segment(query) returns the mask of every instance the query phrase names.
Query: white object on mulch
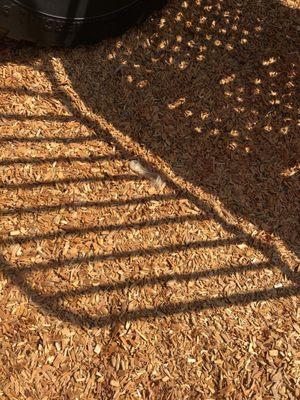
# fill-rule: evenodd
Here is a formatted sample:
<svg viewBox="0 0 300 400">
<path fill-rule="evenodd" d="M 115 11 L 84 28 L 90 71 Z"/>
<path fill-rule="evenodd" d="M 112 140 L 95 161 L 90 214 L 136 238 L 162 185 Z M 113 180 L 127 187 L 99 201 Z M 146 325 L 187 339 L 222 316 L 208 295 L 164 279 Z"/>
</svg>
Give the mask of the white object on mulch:
<svg viewBox="0 0 300 400">
<path fill-rule="evenodd" d="M 163 179 L 160 175 L 152 172 L 145 167 L 137 160 L 132 160 L 130 163 L 130 169 L 137 174 L 145 178 L 150 180 L 154 185 L 156 188 L 162 190 L 166 185 L 166 184 Z"/>
</svg>

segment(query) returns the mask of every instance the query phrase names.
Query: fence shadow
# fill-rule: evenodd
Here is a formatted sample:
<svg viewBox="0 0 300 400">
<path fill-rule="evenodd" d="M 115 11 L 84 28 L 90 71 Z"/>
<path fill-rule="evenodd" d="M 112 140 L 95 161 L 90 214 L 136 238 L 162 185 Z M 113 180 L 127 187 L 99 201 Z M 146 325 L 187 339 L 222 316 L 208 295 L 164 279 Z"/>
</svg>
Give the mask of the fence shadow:
<svg viewBox="0 0 300 400">
<path fill-rule="evenodd" d="M 242 2 L 238 1 L 205 0 L 200 2 L 194 1 L 170 1 L 164 11 L 150 23 L 120 40 L 110 42 L 101 49 L 86 50 L 84 55 L 74 67 L 72 53 L 61 57 L 75 90 L 88 106 L 114 124 L 118 129 L 158 155 L 169 164 L 175 173 L 219 198 L 228 210 L 248 220 L 261 229 L 279 236 L 295 252 L 299 254 L 300 240 L 298 218 L 300 212 L 299 201 L 299 173 L 297 169 L 300 147 L 297 110 L 299 106 L 299 97 L 296 93 L 299 80 L 299 33 L 297 29 L 300 11 L 283 6 L 279 0 Z"/>
<path fill-rule="evenodd" d="M 108 41 L 106 46 L 101 47 L 103 54 L 98 54 L 99 47 L 83 49 L 84 55 L 74 67 L 74 51 L 58 52 L 76 91 L 86 104 L 136 141 L 144 145 L 166 161 L 178 175 L 218 197 L 231 212 L 248 220 L 259 228 L 280 236 L 293 251 L 297 251 L 297 218 L 299 207 L 297 200 L 297 175 L 293 173 L 297 159 L 296 110 L 296 41 L 294 37 L 287 43 L 285 38 L 295 33 L 293 23 L 297 12 L 282 6 L 278 1 L 244 3 L 234 2 L 236 9 L 228 2 L 220 1 L 184 2 L 171 1 L 161 16 L 122 39 Z M 1 246 L 83 235 L 92 232 L 138 229 L 212 218 L 230 235 L 230 239 L 201 241 L 79 257 L 56 259 L 19 267 L 0 257 L 1 270 L 40 308 L 51 315 L 79 325 L 107 326 L 116 323 L 176 314 L 189 311 L 199 311 L 217 307 L 224 308 L 234 304 L 245 305 L 253 301 L 283 298 L 300 294 L 299 274 L 286 265 L 274 246 L 249 236 L 240 228 L 227 222 L 205 202 L 164 176 L 172 195 L 157 195 L 120 201 L 81 202 L 27 207 L 1 208 L 0 216 L 45 213 L 66 208 L 121 206 L 155 200 L 186 198 L 199 209 L 199 214 L 134 223 L 70 228 L 39 235 L 2 237 L 0 241 Z M 64 269 L 99 261 L 183 252 L 195 248 L 215 248 L 223 245 L 244 243 L 262 252 L 268 261 L 182 274 L 175 273 L 67 290 L 63 289 L 49 296 L 31 286 L 28 274 L 40 271 Z M 99 316 L 73 312 L 60 304 L 62 300 L 95 293 L 107 293 L 128 288 L 163 285 L 171 281 L 184 282 L 270 268 L 275 263 L 291 282 L 290 286 L 209 298 L 188 302 L 168 303 L 155 307 L 121 311 Z M 55 96 L 68 107 L 72 116 L 32 116 L 28 119 L 64 122 L 75 118 L 93 130 L 99 131 L 97 124 L 74 107 L 72 100 L 56 79 L 50 63 L 43 67 L 52 83 Z M 2 182 L 0 189 L 13 190 L 108 180 L 137 180 L 136 175 L 119 175 L 97 178 L 93 177 L 14 183 Z M 14 158 L 0 160 L 0 166 L 40 164 L 51 162 L 100 162 L 100 158 L 57 157 L 53 158 Z M 112 137 L 101 133 L 106 141 L 115 145 L 124 157 L 130 159 L 134 156 Z M 39 138 L 29 139 L 8 136 L 0 138 L 0 143 L 25 141 L 36 143 Z M 27 120 L 25 115 L 1 115 L 5 119 Z M 55 141 L 68 144 L 64 138 L 41 138 L 40 142 Z M 20 62 L 27 61 L 22 56 L 22 49 L 18 49 Z M 286 22 L 282 30 L 276 29 L 282 22 Z M 70 138 L 77 143 L 81 143 L 81 138 Z M 24 88 L 27 94 L 36 95 Z"/>
</svg>

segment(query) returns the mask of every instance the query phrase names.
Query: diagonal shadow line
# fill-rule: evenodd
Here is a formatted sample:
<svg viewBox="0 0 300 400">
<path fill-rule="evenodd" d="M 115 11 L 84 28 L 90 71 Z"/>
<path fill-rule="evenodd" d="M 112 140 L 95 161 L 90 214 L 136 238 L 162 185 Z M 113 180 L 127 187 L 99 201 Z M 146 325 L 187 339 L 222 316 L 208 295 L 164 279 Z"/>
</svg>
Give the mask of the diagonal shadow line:
<svg viewBox="0 0 300 400">
<path fill-rule="evenodd" d="M 53 205 L 44 205 L 33 207 L 21 207 L 9 209 L 0 209 L 0 216 L 13 215 L 17 214 L 21 215 L 27 213 L 38 213 L 49 212 L 66 209 L 90 208 L 95 207 L 95 208 L 116 207 L 124 207 L 130 205 L 141 204 L 145 204 L 148 202 L 152 202 L 176 200 L 180 199 L 181 197 L 175 194 L 171 194 L 169 195 L 157 195 L 141 197 L 127 199 L 125 200 L 116 200 L 81 202 L 76 202 L 64 203 Z"/>
<path fill-rule="evenodd" d="M 10 136 L 0 137 L 0 143 L 44 143 L 42 142 L 51 143 L 64 143 L 68 144 L 73 143 L 82 143 L 90 141 L 98 141 L 111 140 L 107 134 L 99 134 L 97 135 L 81 136 L 75 137 L 77 136 L 67 137 L 40 137 L 42 136 L 34 137 L 24 137 Z"/>
<path fill-rule="evenodd" d="M 227 308 L 234 305 L 239 306 L 244 306 L 250 303 L 258 301 L 265 301 L 273 299 L 286 298 L 300 294 L 300 286 L 289 286 L 284 288 L 257 290 L 253 292 L 241 293 L 226 296 L 213 297 L 202 300 L 198 300 L 187 302 L 169 303 L 151 308 L 141 308 L 137 310 L 127 311 L 123 313 L 115 313 L 100 317 L 92 317 L 85 313 L 80 315 L 67 311 L 58 305 L 55 310 L 60 313 L 73 322 L 75 316 L 76 324 L 82 325 L 105 326 L 118 322 L 134 321 L 156 317 L 163 317 L 188 312 L 202 312 L 209 309 L 216 308 Z M 69 317 L 66 313 L 71 315 Z"/>
<path fill-rule="evenodd" d="M 138 279 L 128 279 L 124 281 L 113 284 L 101 284 L 78 289 L 68 290 L 56 292 L 54 295 L 44 295 L 46 300 L 55 300 L 73 297 L 88 295 L 100 292 L 101 291 L 106 292 L 110 292 L 127 288 L 150 286 L 160 284 L 165 284 L 171 281 L 184 282 L 195 281 L 200 279 L 216 277 L 217 276 L 225 276 L 233 274 L 240 274 L 249 271 L 258 271 L 267 268 L 274 268 L 270 262 L 259 262 L 261 263 L 242 265 L 235 265 L 225 268 L 220 268 L 212 270 L 199 271 L 185 274 L 173 273 L 175 274 L 165 274 L 160 276 L 156 276 L 148 278 Z"/>
<path fill-rule="evenodd" d="M 236 245 L 244 242 L 243 238 L 231 238 L 222 240 L 198 241 L 190 242 L 183 244 L 179 244 L 166 246 L 162 246 L 143 249 L 139 249 L 95 255 L 87 256 L 82 256 L 74 258 L 68 258 L 57 260 L 51 260 L 51 261 L 35 263 L 25 267 L 15 268 L 16 273 L 29 273 L 35 271 L 53 269 L 70 266 L 70 267 L 81 264 L 87 264 L 91 262 L 96 262 L 108 260 L 114 260 L 135 257 L 142 257 L 177 252 L 181 252 L 192 249 L 207 248 L 215 248 L 219 246 Z"/>
<path fill-rule="evenodd" d="M 198 208 L 203 210 L 203 212 L 206 212 L 214 218 L 216 222 L 220 224 L 227 232 L 233 235 L 239 236 L 243 235 L 245 238 L 245 243 L 250 244 L 253 248 L 258 250 L 262 252 L 268 259 L 276 261 L 278 266 L 286 277 L 297 285 L 299 285 L 300 281 L 300 276 L 299 272 L 295 271 L 288 265 L 282 260 L 282 257 L 275 246 L 268 243 L 264 242 L 260 239 L 252 236 L 241 229 L 235 225 L 227 221 L 214 210 L 205 202 L 196 197 L 192 192 L 186 191 L 182 191 L 182 196 L 186 197 L 186 198 Z M 167 175 L 161 174 L 165 180 L 170 188 L 176 191 L 177 185 L 168 179 Z"/>
<path fill-rule="evenodd" d="M 183 223 L 189 221 L 203 221 L 208 219 L 207 216 L 191 215 L 185 215 L 183 216 L 164 217 L 159 219 L 153 220 L 148 220 L 130 223 L 117 224 L 105 225 L 96 225 L 82 228 L 76 227 L 70 228 L 66 227 L 62 230 L 29 236 L 17 236 L 0 239 L 0 244 L 4 244 L 27 243 L 32 241 L 53 240 L 51 239 L 64 238 L 74 235 L 83 235 L 89 233 L 96 233 L 128 230 L 133 229 L 140 229 L 150 227 L 156 227 L 165 224 L 165 225 L 172 224 L 178 224 Z"/>
<path fill-rule="evenodd" d="M 0 166 L 8 166 L 18 164 L 37 164 L 37 165 L 49 163 L 59 162 L 66 163 L 77 162 L 88 163 L 121 159 L 118 155 L 109 154 L 107 155 L 94 155 L 85 157 L 73 156 L 63 156 L 43 158 L 42 157 L 26 158 L 20 158 L 4 159 L 0 160 Z"/>
<path fill-rule="evenodd" d="M 63 122 L 67 122 L 78 121 L 81 119 L 76 116 L 72 115 L 59 115 L 55 114 L 51 115 L 52 114 L 38 115 L 33 115 L 13 114 L 0 114 L 0 120 L 8 120 L 27 121 L 31 120 L 38 121 L 48 121 Z"/>
<path fill-rule="evenodd" d="M 58 185 L 66 185 L 75 183 L 90 183 L 105 182 L 109 182 L 140 181 L 144 179 L 136 175 L 125 174 L 123 175 L 100 176 L 98 177 L 94 176 L 90 177 L 81 177 L 52 180 L 40 181 L 24 183 L 0 183 L 0 189 L 14 190 L 23 189 L 30 189 L 38 187 L 50 187 Z"/>
</svg>

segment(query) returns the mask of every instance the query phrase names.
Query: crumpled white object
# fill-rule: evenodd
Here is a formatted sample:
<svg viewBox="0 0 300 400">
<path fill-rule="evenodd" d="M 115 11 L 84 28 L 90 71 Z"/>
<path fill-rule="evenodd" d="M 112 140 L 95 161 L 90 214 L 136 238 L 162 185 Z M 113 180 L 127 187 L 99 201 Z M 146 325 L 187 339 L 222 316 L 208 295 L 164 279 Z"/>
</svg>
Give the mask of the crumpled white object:
<svg viewBox="0 0 300 400">
<path fill-rule="evenodd" d="M 159 174 L 154 173 L 149 170 L 144 166 L 137 160 L 132 160 L 130 163 L 130 169 L 137 174 L 145 178 L 150 180 L 154 185 L 157 188 L 163 190 L 166 185 L 166 184 L 163 179 Z"/>
</svg>

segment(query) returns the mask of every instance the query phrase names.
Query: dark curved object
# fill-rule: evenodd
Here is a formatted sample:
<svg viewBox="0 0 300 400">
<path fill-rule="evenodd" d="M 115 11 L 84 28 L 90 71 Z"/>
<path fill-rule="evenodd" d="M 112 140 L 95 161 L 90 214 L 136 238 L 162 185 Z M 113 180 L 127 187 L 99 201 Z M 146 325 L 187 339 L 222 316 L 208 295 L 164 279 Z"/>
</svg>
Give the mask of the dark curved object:
<svg viewBox="0 0 300 400">
<path fill-rule="evenodd" d="M 15 39 L 31 41 L 43 46 L 71 46 L 79 44 L 87 44 L 94 43 L 104 38 L 121 34 L 133 25 L 142 21 L 155 9 L 159 8 L 166 0 L 0 0 L 0 33 L 5 34 L 10 37 Z"/>
</svg>

